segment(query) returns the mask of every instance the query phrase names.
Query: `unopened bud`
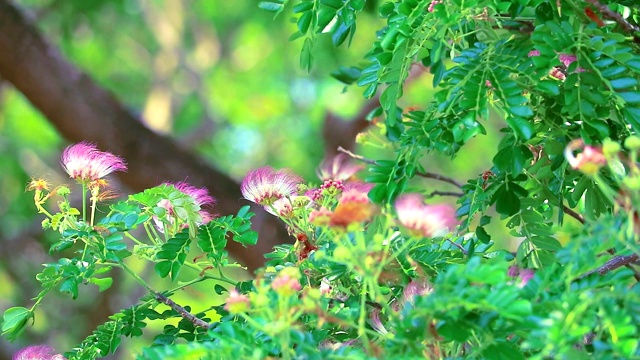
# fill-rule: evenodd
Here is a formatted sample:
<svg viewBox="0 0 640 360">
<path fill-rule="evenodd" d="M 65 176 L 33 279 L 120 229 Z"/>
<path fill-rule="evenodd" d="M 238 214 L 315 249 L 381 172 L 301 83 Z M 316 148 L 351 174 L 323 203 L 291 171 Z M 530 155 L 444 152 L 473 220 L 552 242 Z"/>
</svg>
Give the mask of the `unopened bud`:
<svg viewBox="0 0 640 360">
<path fill-rule="evenodd" d="M 613 158 L 614 156 L 618 154 L 621 149 L 621 147 L 619 143 L 612 140 L 608 138 L 604 140 L 602 148 L 603 153 L 606 158 L 609 159 Z"/>
<path fill-rule="evenodd" d="M 226 303 L 224 307 L 229 313 L 234 314 L 245 312 L 249 309 L 251 303 L 248 296 L 240 293 L 234 289 L 230 293 Z"/>
<path fill-rule="evenodd" d="M 632 151 L 636 151 L 640 149 L 640 137 L 633 135 L 627 138 L 624 143 L 625 148 Z"/>
</svg>

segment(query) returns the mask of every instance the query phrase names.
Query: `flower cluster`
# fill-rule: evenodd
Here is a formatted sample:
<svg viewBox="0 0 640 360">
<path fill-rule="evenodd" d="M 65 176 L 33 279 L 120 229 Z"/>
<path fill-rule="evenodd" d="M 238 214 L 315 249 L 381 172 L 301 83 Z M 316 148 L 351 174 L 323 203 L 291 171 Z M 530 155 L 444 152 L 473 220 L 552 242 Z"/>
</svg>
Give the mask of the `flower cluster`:
<svg viewBox="0 0 640 360">
<path fill-rule="evenodd" d="M 98 180 L 116 171 L 127 171 L 127 166 L 123 159 L 108 152 L 104 152 L 97 149 L 96 145 L 86 142 L 81 142 L 70 146 L 65 149 L 62 155 L 61 162 L 64 169 L 70 177 L 82 183 Z"/>
</svg>

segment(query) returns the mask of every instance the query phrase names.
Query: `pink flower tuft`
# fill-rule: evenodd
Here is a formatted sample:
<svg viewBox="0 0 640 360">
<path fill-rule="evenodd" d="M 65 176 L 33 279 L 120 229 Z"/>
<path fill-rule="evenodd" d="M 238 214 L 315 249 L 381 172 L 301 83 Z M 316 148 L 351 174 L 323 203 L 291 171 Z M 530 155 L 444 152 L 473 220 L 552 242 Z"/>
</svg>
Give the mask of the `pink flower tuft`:
<svg viewBox="0 0 640 360">
<path fill-rule="evenodd" d="M 540 52 L 541 51 L 533 49 L 535 50 L 531 50 L 528 54 L 529 57 L 540 56 Z"/>
<path fill-rule="evenodd" d="M 270 167 L 264 167 L 252 171 L 243 179 L 241 186 L 241 191 L 244 198 L 255 203 L 265 206 L 273 204 L 276 200 L 296 194 L 298 185 L 302 182 L 302 178 L 285 169 L 276 171 Z"/>
<path fill-rule="evenodd" d="M 338 180 L 345 181 L 349 180 L 358 172 L 362 170 L 365 166 L 354 164 L 349 157 L 342 153 L 340 153 L 330 160 L 325 160 L 317 170 L 317 175 L 322 181 L 333 180 Z"/>
<path fill-rule="evenodd" d="M 417 194 L 407 194 L 399 197 L 396 201 L 395 205 L 399 222 L 408 229 L 423 236 L 428 237 L 439 236 L 454 228 L 457 223 L 455 216 L 455 209 L 448 205 L 425 205 L 423 195 Z"/>
<path fill-rule="evenodd" d="M 559 54 L 558 57 L 559 61 L 561 62 L 567 67 L 572 63 L 576 61 L 577 60 L 576 56 L 568 54 Z"/>
<path fill-rule="evenodd" d="M 50 346 L 42 345 L 37 346 L 30 346 L 22 349 L 13 355 L 13 360 L 67 360 L 63 356 L 59 354 L 55 354 L 55 352 Z"/>
<path fill-rule="evenodd" d="M 82 182 L 98 180 L 113 172 L 120 171 L 127 171 L 127 166 L 123 159 L 108 152 L 99 151 L 95 145 L 87 142 L 82 142 L 67 147 L 62 154 L 61 162 L 64 169 L 69 175 L 72 178 Z"/>
</svg>

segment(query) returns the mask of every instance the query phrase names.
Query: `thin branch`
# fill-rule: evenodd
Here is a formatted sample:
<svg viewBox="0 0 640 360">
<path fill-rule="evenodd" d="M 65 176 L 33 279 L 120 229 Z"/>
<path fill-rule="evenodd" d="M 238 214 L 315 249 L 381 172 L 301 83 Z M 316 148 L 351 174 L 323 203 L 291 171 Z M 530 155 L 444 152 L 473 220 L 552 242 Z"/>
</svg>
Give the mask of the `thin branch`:
<svg viewBox="0 0 640 360">
<path fill-rule="evenodd" d="M 467 251 L 462 245 L 455 242 L 450 239 L 447 239 L 450 243 L 460 249 L 465 256 L 469 254 L 468 253 Z"/>
<path fill-rule="evenodd" d="M 339 146 L 337 149 L 338 151 L 346 154 L 352 158 L 369 164 L 376 165 L 376 161 L 369 159 L 345 149 L 343 147 Z"/>
<path fill-rule="evenodd" d="M 639 259 L 639 254 L 632 254 L 634 255 L 617 256 L 608 261 L 603 265 L 596 269 L 588 272 L 580 276 L 579 279 L 583 278 L 592 274 L 596 272 L 603 275 L 611 271 L 623 266 L 628 266 Z"/>
<path fill-rule="evenodd" d="M 180 314 L 182 318 L 192 323 L 194 326 L 201 327 L 207 330 L 211 327 L 211 324 L 206 322 L 187 311 L 186 309 L 179 305 L 169 298 L 164 295 L 160 293 L 155 293 L 155 299 L 160 302 L 165 304 Z"/>
<path fill-rule="evenodd" d="M 451 184 L 459 188 L 462 188 L 462 184 L 453 179 L 439 174 L 428 172 L 416 172 L 416 175 L 419 176 L 426 178 L 437 180 Z"/>
<path fill-rule="evenodd" d="M 464 196 L 464 193 L 454 192 L 438 191 L 434 191 L 426 195 L 427 198 L 430 198 L 436 196 L 445 196 L 460 197 Z"/>
<path fill-rule="evenodd" d="M 416 175 L 426 178 L 437 180 L 451 184 L 459 188 L 463 188 L 460 183 L 453 179 L 439 174 L 427 172 L 416 172 Z M 368 159 L 362 156 L 345 149 L 342 146 L 338 147 L 338 151 L 346 154 L 352 158 L 369 164 L 375 165 L 377 164 L 375 160 Z M 462 196 L 462 194 L 454 193 L 443 193 L 434 195 Z"/>
<path fill-rule="evenodd" d="M 563 204 L 562 203 L 563 212 L 568 215 L 580 222 L 581 224 L 585 224 L 585 221 L 583 217 L 567 206 Z"/>
<path fill-rule="evenodd" d="M 606 18 L 614 21 L 622 27 L 625 31 L 630 32 L 640 31 L 640 28 L 630 23 L 619 13 L 610 9 L 605 5 L 601 4 L 598 0 L 585 0 L 586 2 L 591 4 L 599 10 L 603 15 Z"/>
</svg>

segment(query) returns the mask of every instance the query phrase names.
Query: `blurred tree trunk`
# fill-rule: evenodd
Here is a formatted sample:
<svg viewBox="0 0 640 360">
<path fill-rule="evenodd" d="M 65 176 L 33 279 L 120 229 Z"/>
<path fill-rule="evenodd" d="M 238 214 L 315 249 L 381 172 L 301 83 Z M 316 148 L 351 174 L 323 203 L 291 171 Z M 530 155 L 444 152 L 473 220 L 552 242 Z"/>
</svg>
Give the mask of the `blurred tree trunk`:
<svg viewBox="0 0 640 360">
<path fill-rule="evenodd" d="M 37 108 L 44 114 L 66 139 L 73 142 L 86 140 L 97 144 L 100 149 L 112 152 L 126 159 L 129 167 L 128 172 L 118 175 L 121 181 L 134 191 L 141 191 L 165 181 L 173 182 L 187 180 L 193 185 L 208 188 L 217 201 L 216 211 L 221 214 L 235 214 L 244 202 L 241 198 L 238 183 L 197 156 L 182 148 L 173 140 L 153 132 L 143 125 L 139 118 L 126 108 L 111 94 L 95 84 L 89 77 L 63 58 L 59 51 L 42 36 L 34 24 L 13 4 L 6 0 L 0 0 L 0 76 L 15 86 Z M 247 250 L 235 242 L 229 242 L 229 252 L 251 270 L 263 265 L 263 255 L 277 244 L 290 241 L 283 226 L 277 219 L 254 207 L 256 214 L 254 226 L 260 233 L 259 244 Z"/>
</svg>

